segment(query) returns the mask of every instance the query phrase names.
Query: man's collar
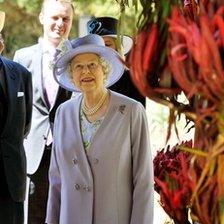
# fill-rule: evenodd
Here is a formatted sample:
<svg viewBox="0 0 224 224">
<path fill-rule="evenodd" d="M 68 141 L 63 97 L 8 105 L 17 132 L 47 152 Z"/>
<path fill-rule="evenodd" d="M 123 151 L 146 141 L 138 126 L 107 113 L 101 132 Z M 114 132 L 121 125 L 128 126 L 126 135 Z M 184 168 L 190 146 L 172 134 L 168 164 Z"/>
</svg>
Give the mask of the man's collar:
<svg viewBox="0 0 224 224">
<path fill-rule="evenodd" d="M 55 47 L 49 44 L 48 42 L 44 41 L 43 37 L 41 40 L 41 41 L 43 52 L 44 53 L 50 53 L 51 54 L 55 52 Z"/>
<path fill-rule="evenodd" d="M 53 46 L 49 44 L 50 43 L 43 39 L 45 38 L 41 37 L 40 37 L 38 40 L 39 43 L 41 43 L 43 51 L 43 53 L 47 53 L 54 54 L 55 52 L 56 47 Z"/>
</svg>

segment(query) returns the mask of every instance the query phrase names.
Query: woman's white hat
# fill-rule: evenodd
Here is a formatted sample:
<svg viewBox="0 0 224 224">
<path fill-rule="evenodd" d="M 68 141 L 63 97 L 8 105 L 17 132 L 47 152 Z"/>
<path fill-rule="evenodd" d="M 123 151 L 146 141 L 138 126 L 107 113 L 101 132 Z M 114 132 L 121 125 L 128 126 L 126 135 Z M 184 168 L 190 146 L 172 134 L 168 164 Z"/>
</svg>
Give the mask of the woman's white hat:
<svg viewBox="0 0 224 224">
<path fill-rule="evenodd" d="M 118 81 L 122 75 L 124 71 L 124 66 L 122 62 L 118 53 L 114 50 L 108 47 L 106 47 L 103 38 L 95 34 L 91 34 L 86 36 L 79 38 L 71 40 L 71 41 L 67 40 L 63 42 L 59 49 L 58 48 L 55 55 L 54 62 L 53 73 L 56 81 L 64 88 L 70 91 L 81 92 L 74 84 L 71 79 L 71 75 L 69 73 L 69 64 L 74 57 L 79 54 L 86 53 L 93 53 L 98 55 L 106 60 L 111 66 L 111 68 L 107 78 L 106 87 L 108 87 L 112 85 Z"/>
</svg>

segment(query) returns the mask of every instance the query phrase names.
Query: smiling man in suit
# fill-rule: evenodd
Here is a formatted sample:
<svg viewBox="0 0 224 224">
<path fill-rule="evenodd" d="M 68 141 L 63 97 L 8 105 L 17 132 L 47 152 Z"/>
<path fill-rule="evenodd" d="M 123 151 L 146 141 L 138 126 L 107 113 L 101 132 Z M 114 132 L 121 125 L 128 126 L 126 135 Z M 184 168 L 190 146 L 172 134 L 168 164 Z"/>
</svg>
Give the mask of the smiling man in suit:
<svg viewBox="0 0 224 224">
<path fill-rule="evenodd" d="M 27 135 L 30 128 L 32 107 L 32 87 L 31 74 L 22 66 L 17 63 L 0 56 L 0 223 L 9 224 L 23 224 L 24 214 L 23 207 L 23 203 L 25 199 L 26 181 L 26 158 L 23 145 L 23 138 Z M 0 33 L 4 24 L 5 13 L 0 11 Z M 2 37 L 0 40 L 0 53 L 5 48 Z"/>
<path fill-rule="evenodd" d="M 74 10 L 73 6 L 70 0 L 44 0 L 43 2 L 42 9 L 39 15 L 39 20 L 43 27 L 43 37 L 39 38 L 39 43 L 19 50 L 15 52 L 14 60 L 28 68 L 32 72 L 33 90 L 33 113 L 30 133 L 24 145 L 27 158 L 27 171 L 31 179 L 28 212 L 28 224 L 42 224 L 45 220 L 46 207 L 48 188 L 48 169 L 50 161 L 50 157 L 52 141 L 51 125 L 54 121 L 55 112 L 58 106 L 63 102 L 67 100 L 71 97 L 71 92 L 64 89 L 59 86 L 54 79 L 52 70 L 49 65 L 53 58 L 56 49 L 63 39 L 67 39 L 71 29 Z"/>
</svg>

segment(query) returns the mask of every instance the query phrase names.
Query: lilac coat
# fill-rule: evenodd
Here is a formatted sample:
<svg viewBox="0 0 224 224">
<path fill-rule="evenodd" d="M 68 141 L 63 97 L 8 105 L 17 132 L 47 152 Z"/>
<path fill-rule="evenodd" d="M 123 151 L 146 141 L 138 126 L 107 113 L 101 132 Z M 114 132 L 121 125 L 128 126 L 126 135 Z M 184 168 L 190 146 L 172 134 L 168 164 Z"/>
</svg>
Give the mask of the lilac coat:
<svg viewBox="0 0 224 224">
<path fill-rule="evenodd" d="M 153 224 L 153 172 L 149 138 L 148 130 L 145 111 L 141 104 L 129 98 L 111 91 L 110 104 L 104 119 L 96 134 L 90 147 L 86 154 L 84 149 L 80 129 L 79 109 L 82 97 L 81 94 L 61 105 L 57 112 L 57 116 L 54 128 L 54 143 L 49 174 L 49 179 L 50 183 L 46 223 L 63 224 Z"/>
</svg>

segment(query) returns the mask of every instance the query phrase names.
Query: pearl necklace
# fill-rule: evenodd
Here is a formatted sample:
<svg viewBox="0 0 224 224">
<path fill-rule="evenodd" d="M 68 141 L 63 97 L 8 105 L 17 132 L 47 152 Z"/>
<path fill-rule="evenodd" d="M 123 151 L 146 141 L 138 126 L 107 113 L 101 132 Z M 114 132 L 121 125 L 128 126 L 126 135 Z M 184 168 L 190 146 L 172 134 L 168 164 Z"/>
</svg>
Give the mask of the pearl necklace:
<svg viewBox="0 0 224 224">
<path fill-rule="evenodd" d="M 82 102 L 82 111 L 86 114 L 84 115 L 90 116 L 94 115 L 104 104 L 107 98 L 108 92 L 104 93 L 106 94 L 102 94 L 102 95 L 98 102 L 94 107 L 90 108 L 88 108 L 84 102 L 84 99 Z"/>
</svg>

